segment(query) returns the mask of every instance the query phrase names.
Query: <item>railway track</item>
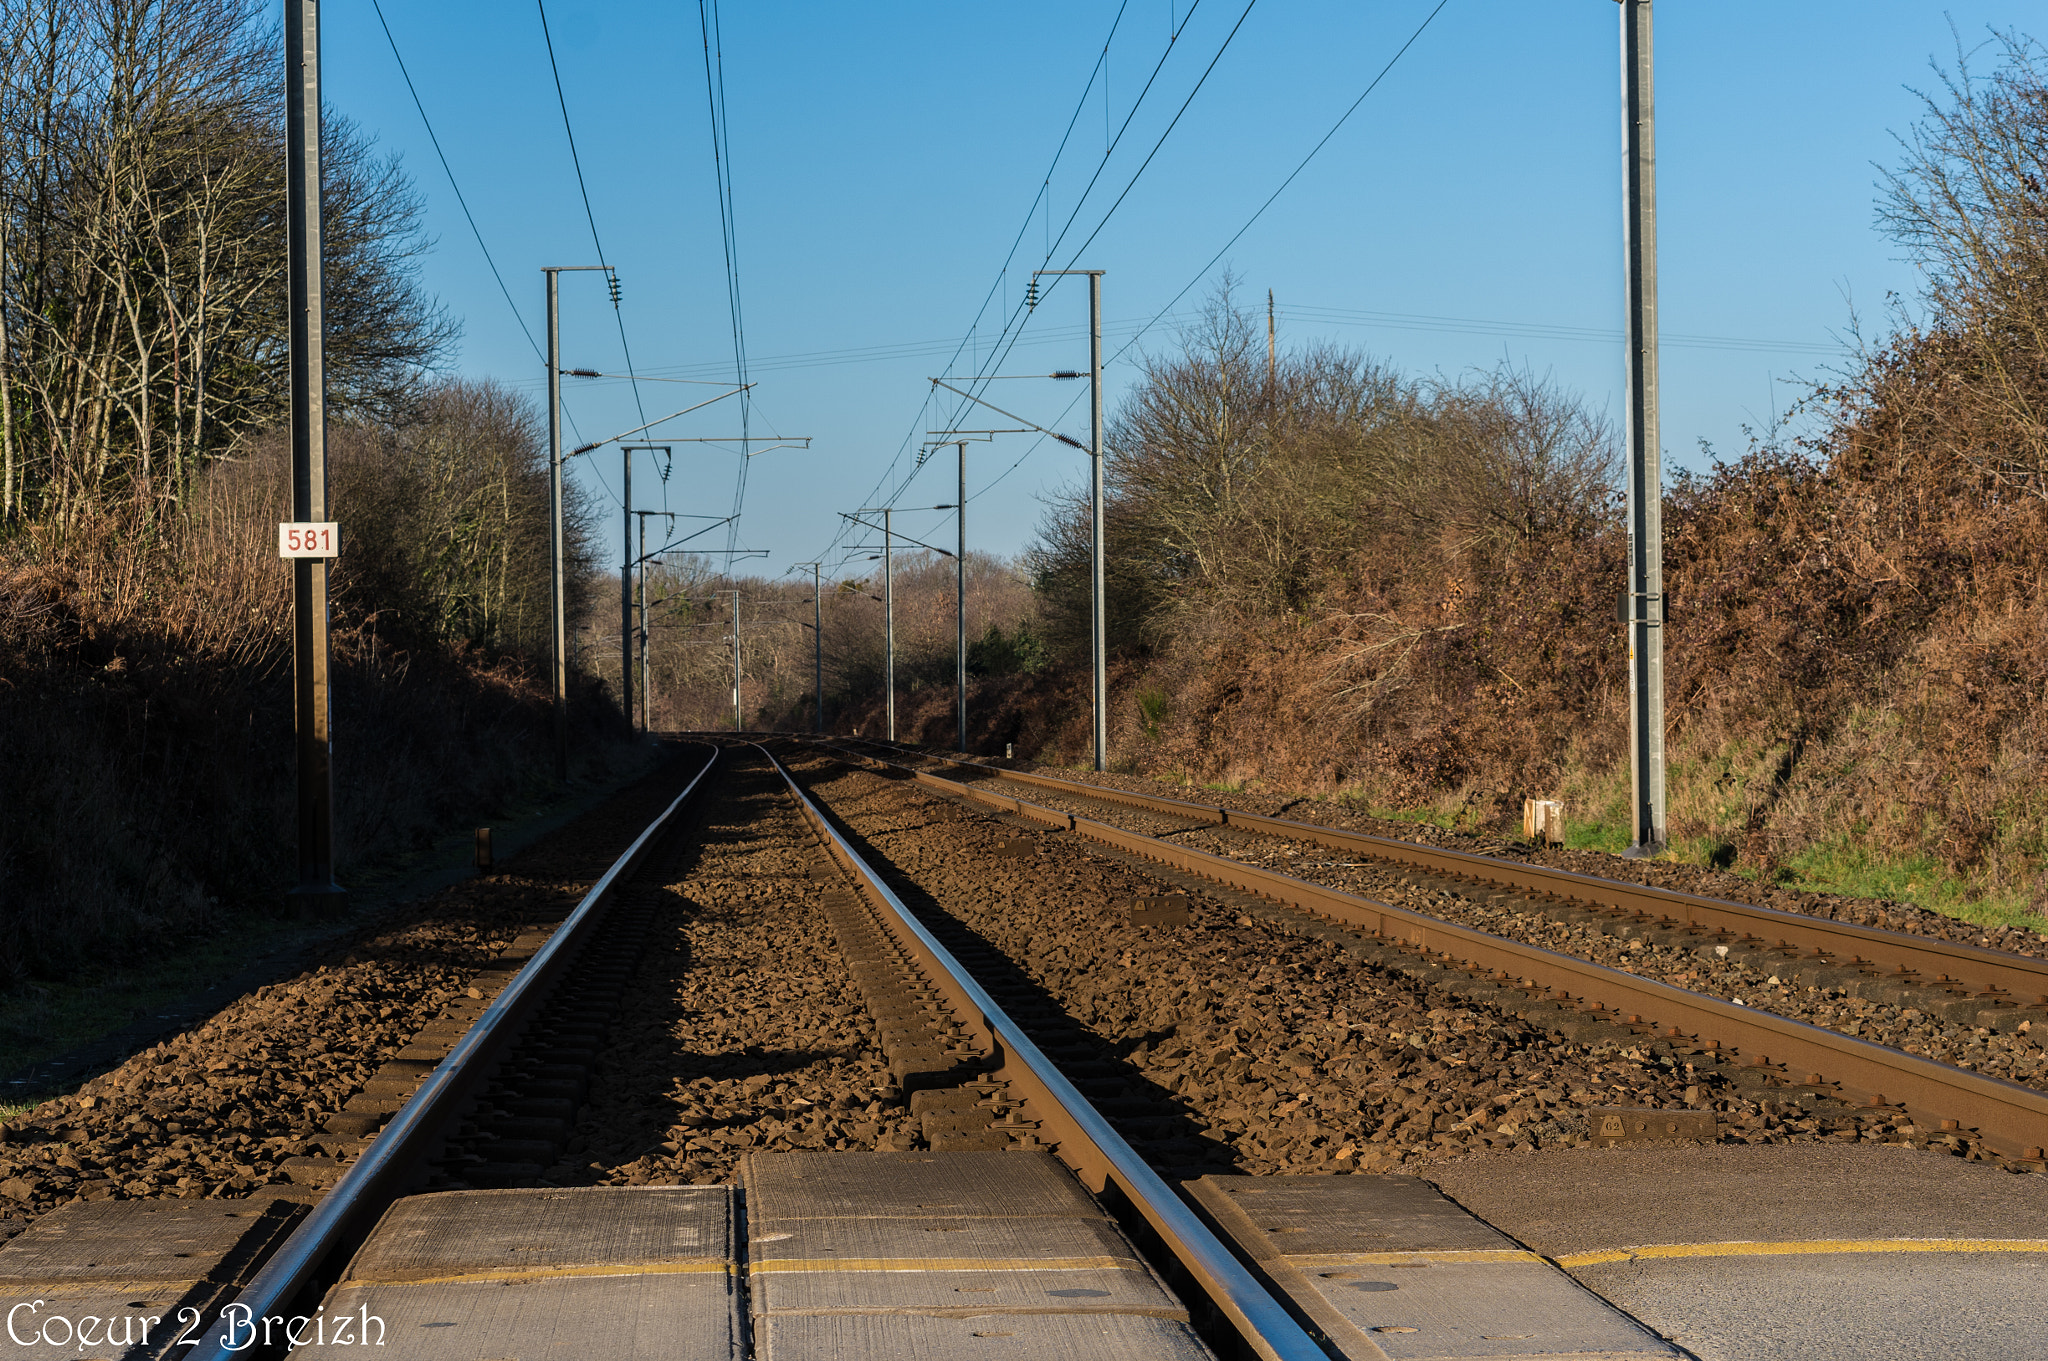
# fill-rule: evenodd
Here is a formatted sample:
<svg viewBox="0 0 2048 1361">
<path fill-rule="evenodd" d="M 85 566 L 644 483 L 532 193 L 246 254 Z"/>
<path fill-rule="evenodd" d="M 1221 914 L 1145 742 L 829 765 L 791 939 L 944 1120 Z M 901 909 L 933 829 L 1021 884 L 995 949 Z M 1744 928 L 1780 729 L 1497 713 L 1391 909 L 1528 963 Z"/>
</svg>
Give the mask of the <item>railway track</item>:
<svg viewBox="0 0 2048 1361">
<path fill-rule="evenodd" d="M 1738 1061 L 1745 1082 L 1788 1099 L 1822 1097 L 1869 1109 L 1900 1107 L 1920 1130 L 2039 1171 L 2048 1134 L 2048 1097 L 2041 1092 L 1762 1009 L 1719 998 L 1267 868 L 1249 858 L 1187 844 L 1187 833 L 1249 833 L 1252 838 L 1322 847 L 1401 869 L 1410 885 L 1452 896 L 1520 898 L 1534 912 L 1597 934 L 1742 965 L 1784 983 L 1872 1000 L 1994 1033 L 2048 1021 L 2048 961 L 1997 951 L 1388 839 L 916 753 L 967 777 L 953 780 L 904 763 L 901 749 L 884 759 L 838 746 L 844 758 L 880 763 L 931 786 L 1217 884 L 1262 896 L 1407 950 L 1464 976 L 1457 990 L 1529 1016 L 1532 1006 L 1568 1019 L 1564 1033 L 1660 1046 L 1723 1066 Z M 1133 817 L 1105 820 L 1109 809 L 1132 810 Z"/>
<path fill-rule="evenodd" d="M 1776 1140 L 1882 1142 L 2005 1086 L 1952 1069 L 1934 1079 L 1940 1107 L 1857 1104 L 1835 1069 L 1824 1084 L 1755 1059 L 1712 1000 L 1175 843 L 1200 821 L 1156 807 L 1144 833 L 971 783 L 803 743 L 727 743 L 660 796 L 647 823 L 568 912 L 528 909 L 492 926 L 443 931 L 438 952 L 466 942 L 482 955 L 387 1021 L 411 1032 L 373 1071 L 334 1051 L 345 1100 L 314 1084 L 267 1164 L 250 1152 L 239 1183 L 137 1179 L 124 1187 L 135 1211 L 211 1194 L 179 1212 L 242 1225 L 226 1266 L 197 1282 L 124 1291 L 210 1300 L 211 1330 L 149 1355 L 281 1355 L 236 1320 L 390 1313 L 393 1328 L 488 1328 L 449 1300 L 482 1285 L 598 1290 L 594 1319 L 729 1316 L 732 1353 L 830 1356 L 879 1354 L 846 1341 L 848 1321 L 908 1313 L 958 1331 L 982 1316 L 1038 1319 L 1055 1354 L 1096 1355 L 1088 1329 L 1129 1325 L 1144 1355 L 1261 1357 L 1382 1356 L 1349 1290 L 1397 1290 L 1384 1268 L 1441 1260 L 1523 1275 L 1437 1283 L 1451 1303 L 1555 1291 L 1604 1354 L 1672 1354 L 1533 1255 L 1407 1178 L 1287 1175 L 1401 1169 L 1471 1151 L 1572 1147 L 1604 1116 L 1714 1109 Z M 171 1135 L 196 1146 L 209 1112 L 175 1065 L 206 1056 L 171 1046 L 97 1087 L 177 1128 L 127 1123 L 131 1145 Z M 967 1256 L 890 1258 L 863 1223 L 969 1233 Z M 116 1155 L 52 1116 L 13 1133 L 47 1165 Z M 36 1246 L 88 1243 L 101 1207 L 72 1201 Z M 518 1334 L 476 1355 L 583 1355 L 595 1342 Z M 728 1246 L 647 1260 L 648 1244 L 685 1220 Z M 325 969 L 295 989 L 304 1008 L 362 1000 Z M 1984 1119 L 1941 1136 L 1958 1151 L 1988 1157 L 2005 1133 Z M 1779 1018 L 1749 1015 L 1777 1055 L 1792 1054 Z M 1618 985 L 1650 989 L 1626 1015 L 1604 999 Z M 1268 1233 L 1324 1234 L 1291 1257 Z M 1035 1186 L 1043 1208 L 1016 1211 L 1012 1182 Z M 1865 1061 L 1880 1047 L 1832 1035 Z M 249 1193 L 261 1211 L 215 1210 Z M 252 1079 L 290 1087 L 289 1068 Z"/>
<path fill-rule="evenodd" d="M 690 848 L 662 846 L 722 757 L 714 755 L 545 939 L 513 942 L 519 968 L 480 976 L 443 1018 L 429 1027 L 329 1124 L 355 1134 L 384 1121 L 374 1137 L 349 1147 L 336 1135 L 331 1159 L 301 1158 L 295 1170 L 319 1188 L 306 1215 L 237 1292 L 191 1355 L 223 1360 L 282 1352 L 250 1341 L 242 1319 L 316 1317 L 311 1303 L 325 1290 L 338 1316 L 345 1313 L 343 1263 L 408 1191 L 475 1197 L 484 1188 L 558 1184 L 580 1106 L 600 1099 L 592 1066 L 630 1021 L 627 977 L 648 948 L 649 886 L 634 880 L 644 864 L 667 862 L 655 879 L 671 879 Z M 1093 1105 L 935 934 L 919 921 L 773 757 L 758 748 L 721 759 L 765 765 L 823 853 L 776 875 L 810 886 L 869 1015 L 884 1060 L 852 1078 L 894 1089 L 910 1120 L 846 1122 L 856 1148 L 863 1133 L 880 1146 L 951 1151 L 1051 1150 L 1103 1203 L 1117 1208 L 1150 1249 L 1153 1264 L 1189 1298 L 1232 1353 L 1308 1361 L 1328 1353 Z M 733 1095 L 759 1108 L 784 1111 L 769 1082 L 745 1081 Z M 628 1185 L 669 1181 L 642 1165 L 623 1179 Z M 728 1164 L 694 1164 L 698 1182 L 718 1180 Z M 742 839 L 758 833 L 759 806 L 733 830 Z M 884 1114 L 872 1103 L 852 1115 Z M 704 1127 L 686 1118 L 677 1133 Z"/>
</svg>

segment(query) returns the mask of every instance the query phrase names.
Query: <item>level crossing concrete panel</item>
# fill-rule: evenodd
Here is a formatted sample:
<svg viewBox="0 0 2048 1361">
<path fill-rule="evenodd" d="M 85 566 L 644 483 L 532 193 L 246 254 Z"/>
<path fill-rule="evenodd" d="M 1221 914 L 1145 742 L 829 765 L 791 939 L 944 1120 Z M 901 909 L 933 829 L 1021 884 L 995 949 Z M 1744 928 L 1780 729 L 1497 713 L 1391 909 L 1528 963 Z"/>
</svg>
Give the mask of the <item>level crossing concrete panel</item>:
<svg viewBox="0 0 2048 1361">
<path fill-rule="evenodd" d="M 758 1356 L 767 1361 L 862 1361 L 867 1358 L 994 1356 L 1049 1361 L 1126 1357 L 1172 1361 L 1209 1355 L 1188 1324 L 1186 1309 L 1145 1263 L 1114 1222 L 1061 1165 L 1044 1152 L 972 1152 L 951 1154 L 806 1153 L 755 1155 L 744 1166 L 751 1327 Z"/>
<path fill-rule="evenodd" d="M 1446 1192 L 1705 1361 L 1855 1361 L 1894 1354 L 1943 1361 L 2048 1361 L 2048 1180 L 1925 1151 L 1873 1145 L 1697 1146 L 1666 1145 L 1482 1157 L 1438 1165 L 1429 1174 Z"/>
<path fill-rule="evenodd" d="M 341 1342 L 300 1346 L 291 1355 L 342 1361 L 375 1355 L 397 1361 L 716 1361 L 736 1361 L 741 1355 L 731 1278 L 720 1270 L 684 1272 L 643 1271 L 615 1276 L 529 1276 L 522 1279 L 381 1284 L 344 1282 L 323 1301 L 323 1318 L 350 1322 L 351 1330 Z M 367 1331 L 374 1345 L 362 1346 L 359 1336 Z"/>
<path fill-rule="evenodd" d="M 1677 1357 L 1678 1351 L 1537 1254 L 1463 1211 L 1418 1179 L 1392 1176 L 1254 1177 L 1211 1176 L 1187 1184 L 1190 1193 L 1215 1225 L 1240 1246 L 1278 1291 L 1343 1356 L 1361 1361 L 1445 1359 L 1625 1358 L 1634 1361 Z"/>
<path fill-rule="evenodd" d="M 303 1205 L 266 1199 L 235 1201 L 78 1201 L 59 1207 L 0 1248 L 0 1327 L 7 1328 L 5 1348 L 43 1361 L 91 1361 L 119 1356 L 125 1361 L 150 1361 L 189 1354 L 180 1340 L 196 1337 L 303 1215 Z"/>
<path fill-rule="evenodd" d="M 787 1216 L 802 1219 L 904 1217 L 982 1218 L 993 1217 L 1056 1217 L 1105 1218 L 1100 1207 L 1061 1165 L 1044 1153 L 998 1151 L 951 1153 L 756 1154 L 749 1159 L 744 1179 L 751 1222 Z"/>
<path fill-rule="evenodd" d="M 732 1233 L 733 1196 L 729 1187 L 602 1187 L 537 1190 L 462 1190 L 409 1197 L 394 1204 L 349 1265 L 347 1280 L 390 1283 L 449 1278 L 478 1272 L 499 1276 L 512 1272 L 567 1274 L 582 1270 L 613 1271 L 701 1262 L 724 1264 L 734 1260 Z"/>
<path fill-rule="evenodd" d="M 531 1190 L 468 1190 L 409 1197 L 392 1205 L 321 1306 L 324 1319 L 356 1321 L 351 1342 L 317 1338 L 293 1355 L 361 1357 L 364 1334 L 385 1338 L 379 1354 L 420 1361 L 582 1361 L 594 1355 L 617 1361 L 734 1361 L 743 1354 L 734 1237 L 735 1196 L 731 1187 L 598 1187 Z"/>
<path fill-rule="evenodd" d="M 1063 1314 L 1008 1315 L 958 1318 L 911 1315 L 818 1315 L 778 1317 L 756 1340 L 758 1361 L 1060 1361 L 1213 1361 L 1213 1354 L 1180 1322 L 1147 1317 Z"/>
</svg>

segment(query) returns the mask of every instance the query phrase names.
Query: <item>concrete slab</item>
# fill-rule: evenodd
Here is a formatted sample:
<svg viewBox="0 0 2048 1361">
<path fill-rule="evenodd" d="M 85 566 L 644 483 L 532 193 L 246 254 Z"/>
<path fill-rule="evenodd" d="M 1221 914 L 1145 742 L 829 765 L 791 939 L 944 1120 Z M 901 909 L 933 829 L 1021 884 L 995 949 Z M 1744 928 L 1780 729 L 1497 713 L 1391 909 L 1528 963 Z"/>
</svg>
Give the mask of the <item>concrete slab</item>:
<svg viewBox="0 0 2048 1361">
<path fill-rule="evenodd" d="M 862 1361 L 866 1358 L 1012 1356 L 1040 1361 L 1097 1361 L 1098 1357 L 1172 1361 L 1210 1355 L 1187 1326 L 1187 1312 L 1072 1175 L 1046 1153 L 969 1152 L 949 1154 L 754 1154 L 743 1166 L 749 1238 L 749 1283 L 757 1356 L 785 1361 Z"/>
<path fill-rule="evenodd" d="M 771 1316 L 754 1324 L 757 1361 L 858 1361 L 865 1357 L 890 1361 L 1044 1361 L 1048 1358 L 1086 1358 L 1090 1361 L 1208 1361 L 1213 1355 L 1183 1322 L 1149 1317 L 1069 1313 L 959 1317 L 921 1315 L 807 1315 Z"/>
<path fill-rule="evenodd" d="M 1206 1206 L 1219 1193 L 1243 1220 L 1244 1230 L 1257 1234 L 1274 1252 L 1291 1257 L 1330 1256 L 1364 1253 L 1515 1249 L 1519 1245 L 1450 1202 L 1426 1182 L 1413 1177 L 1387 1175 L 1364 1178 L 1209 1176 L 1194 1184 Z"/>
<path fill-rule="evenodd" d="M 972 1217 L 1061 1217 L 1104 1218 L 1103 1212 L 1064 1168 L 1046 1154 L 998 1152 L 926 1153 L 808 1153 L 752 1154 L 744 1172 L 750 1223 L 756 1226 L 781 1218 Z"/>
<path fill-rule="evenodd" d="M 1435 1166 L 1429 1174 L 1445 1191 L 1705 1361 L 1851 1361 L 1897 1353 L 1959 1361 L 2048 1358 L 2048 1197 L 2048 1181 L 1931 1153 L 1878 1146 L 1715 1146 L 1567 1150 L 1480 1158 Z"/>
<path fill-rule="evenodd" d="M 149 1361 L 190 1355 L 182 1340 L 202 1337 L 204 1327 L 239 1287 L 222 1282 L 129 1282 L 103 1280 L 30 1289 L 12 1284 L 0 1288 L 0 1313 L 12 1328 L 7 1352 L 41 1361 Z"/>
<path fill-rule="evenodd" d="M 235 1281 L 289 1232 L 304 1212 L 304 1206 L 273 1201 L 130 1201 L 71 1202 L 56 1209 L 0 1248 L 0 1293 L 89 1282 L 160 1282 Z"/>
<path fill-rule="evenodd" d="M 1017 1217 L 972 1219 L 900 1218 L 751 1221 L 749 1251 L 752 1270 L 794 1270 L 797 1263 L 819 1263 L 851 1269 L 848 1264 L 868 1262 L 983 1262 L 1033 1260 L 1104 1268 L 1140 1266 L 1140 1259 L 1118 1227 L 1106 1219 Z"/>
<path fill-rule="evenodd" d="M 351 1320 L 357 1327 L 345 1342 L 300 1346 L 293 1357 L 331 1357 L 343 1361 L 371 1354 L 407 1361 L 581 1361 L 735 1361 L 741 1354 L 730 1275 L 721 1271 L 542 1278 L 515 1282 L 483 1280 L 397 1284 L 344 1282 L 324 1300 L 325 1318 Z M 383 1323 L 383 1348 L 361 1346 L 364 1321 Z"/>
<path fill-rule="evenodd" d="M 388 1210 L 323 1305 L 325 1318 L 357 1318 L 358 1331 L 381 1319 L 389 1355 L 420 1361 L 581 1361 L 594 1355 L 617 1361 L 734 1361 L 742 1347 L 733 1241 L 734 1189 L 727 1187 L 594 1188 L 541 1190 L 468 1190 L 407 1197 Z M 329 1339 L 300 1347 L 293 1355 L 362 1356 L 360 1335 L 354 1343 Z"/>
<path fill-rule="evenodd" d="M 1545 1260 L 1460 1209 L 1418 1178 L 1389 1176 L 1283 1177 L 1263 1178 L 1211 1176 L 1186 1185 L 1207 1216 L 1250 1257 L 1263 1276 L 1339 1355 L 1364 1361 L 1418 1361 L 1422 1358 L 1672 1358 L 1677 1351 Z"/>
<path fill-rule="evenodd" d="M 345 1280 L 392 1283 L 452 1278 L 482 1273 L 493 1276 L 655 1267 L 689 1263 L 726 1263 L 734 1260 L 732 1187 L 600 1187 L 545 1190 L 461 1190 L 408 1197 L 393 1204 L 349 1266 Z"/>
</svg>

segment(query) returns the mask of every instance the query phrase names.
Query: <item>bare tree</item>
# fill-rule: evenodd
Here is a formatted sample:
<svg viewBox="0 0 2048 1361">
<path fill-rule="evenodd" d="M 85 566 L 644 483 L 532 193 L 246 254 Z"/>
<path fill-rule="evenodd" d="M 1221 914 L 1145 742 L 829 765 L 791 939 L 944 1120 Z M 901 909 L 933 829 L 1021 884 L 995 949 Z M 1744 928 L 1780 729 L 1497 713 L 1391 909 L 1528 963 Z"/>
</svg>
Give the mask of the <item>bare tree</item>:
<svg viewBox="0 0 2048 1361">
<path fill-rule="evenodd" d="M 2031 38 L 2009 30 L 1990 40 L 2001 64 L 1988 75 L 1978 75 L 1960 41 L 1954 72 L 1937 69 L 1939 89 L 1923 94 L 1924 117 L 1899 140 L 1903 155 L 1900 167 L 1885 174 L 1878 221 L 1924 270 L 1930 329 L 1924 334 L 1909 328 L 1890 368 L 1914 379 L 1912 397 L 1926 419 L 1954 421 L 1952 445 L 1984 478 L 2031 496 L 2048 498 L 2048 54 Z"/>
</svg>

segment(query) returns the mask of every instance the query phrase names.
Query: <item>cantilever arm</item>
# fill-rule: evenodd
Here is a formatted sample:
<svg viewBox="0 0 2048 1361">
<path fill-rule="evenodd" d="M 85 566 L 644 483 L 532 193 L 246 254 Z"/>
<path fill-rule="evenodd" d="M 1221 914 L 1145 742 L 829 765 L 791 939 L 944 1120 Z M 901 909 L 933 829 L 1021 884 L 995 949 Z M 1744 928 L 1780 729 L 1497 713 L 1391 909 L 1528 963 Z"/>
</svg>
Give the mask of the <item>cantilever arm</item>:
<svg viewBox="0 0 2048 1361">
<path fill-rule="evenodd" d="M 1021 421 L 1029 427 L 1072 447 L 1086 451 L 1086 446 L 1072 438 L 1037 424 L 986 401 L 937 378 L 931 378 L 931 382 L 1007 417 Z"/>
</svg>

